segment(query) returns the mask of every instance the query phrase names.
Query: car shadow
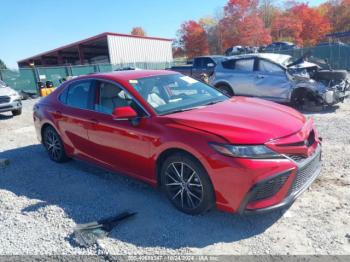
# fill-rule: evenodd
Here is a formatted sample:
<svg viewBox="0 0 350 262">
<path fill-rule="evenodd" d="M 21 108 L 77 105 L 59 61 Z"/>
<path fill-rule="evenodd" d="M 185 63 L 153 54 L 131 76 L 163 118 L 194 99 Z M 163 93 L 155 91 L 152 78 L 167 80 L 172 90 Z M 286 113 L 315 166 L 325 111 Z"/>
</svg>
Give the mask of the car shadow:
<svg viewBox="0 0 350 262">
<path fill-rule="evenodd" d="M 0 121 L 3 120 L 5 120 L 13 118 L 13 117 L 12 113 L 11 115 L 6 115 L 2 113 L 0 113 Z"/>
<path fill-rule="evenodd" d="M 0 157 L 10 159 L 10 165 L 4 168 L 0 168 L 0 189 L 9 191 L 19 196 L 24 196 L 38 202 L 25 207 L 20 211 L 24 214 L 29 214 L 53 205 L 63 209 L 67 216 L 77 224 L 89 222 L 117 214 L 126 210 L 133 211 L 138 213 L 134 218 L 119 225 L 110 234 L 110 238 L 144 247 L 162 247 L 171 248 L 194 247 L 203 247 L 220 242 L 230 242 L 242 240 L 261 234 L 278 220 L 283 214 L 284 210 L 265 214 L 244 216 L 235 215 L 214 210 L 199 216 L 192 216 L 181 213 L 172 206 L 161 192 L 147 185 L 132 179 L 106 171 L 82 162 L 74 160 L 64 164 L 58 164 L 51 161 L 47 156 L 45 151 L 41 145 L 32 145 L 2 152 Z M 70 242 L 68 235 L 66 240 Z"/>
</svg>

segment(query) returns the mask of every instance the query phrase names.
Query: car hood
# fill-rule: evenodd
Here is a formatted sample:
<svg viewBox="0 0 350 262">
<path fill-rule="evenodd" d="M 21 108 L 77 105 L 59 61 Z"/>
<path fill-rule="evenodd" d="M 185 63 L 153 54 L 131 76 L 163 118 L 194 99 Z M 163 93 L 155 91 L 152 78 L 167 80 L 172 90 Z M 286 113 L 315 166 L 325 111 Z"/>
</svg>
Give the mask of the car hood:
<svg viewBox="0 0 350 262">
<path fill-rule="evenodd" d="M 205 107 L 183 112 L 172 114 L 165 116 L 176 123 L 212 133 L 226 139 L 229 143 L 236 144 L 263 144 L 271 140 L 287 136 L 298 132 L 303 126 L 305 122 L 305 117 L 294 109 L 271 102 L 259 99 L 243 97 L 234 97 L 229 100 Z"/>
<path fill-rule="evenodd" d="M 5 87 L 1 86 L 0 89 L 0 96 L 9 96 L 11 94 L 15 93 L 15 91 L 13 89 L 9 87 Z"/>
</svg>

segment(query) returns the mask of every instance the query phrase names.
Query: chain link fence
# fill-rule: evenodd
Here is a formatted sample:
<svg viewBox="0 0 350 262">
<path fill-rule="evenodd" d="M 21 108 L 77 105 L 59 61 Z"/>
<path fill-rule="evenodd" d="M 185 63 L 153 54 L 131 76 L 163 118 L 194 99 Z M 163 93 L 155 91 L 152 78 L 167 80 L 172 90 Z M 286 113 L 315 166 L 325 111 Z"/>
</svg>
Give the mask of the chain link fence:
<svg viewBox="0 0 350 262">
<path fill-rule="evenodd" d="M 69 76 L 77 76 L 101 72 L 109 72 L 126 68 L 152 69 L 153 70 L 170 68 L 174 64 L 171 62 L 158 63 L 140 62 L 137 63 L 109 64 L 80 65 L 70 66 L 44 67 L 22 68 L 16 70 L 8 69 L 0 70 L 0 79 L 13 88 L 18 91 L 35 92 L 37 91 L 37 82 L 40 81 L 44 82 L 47 81 L 52 81 L 55 87 L 60 84 L 60 80 Z"/>
</svg>

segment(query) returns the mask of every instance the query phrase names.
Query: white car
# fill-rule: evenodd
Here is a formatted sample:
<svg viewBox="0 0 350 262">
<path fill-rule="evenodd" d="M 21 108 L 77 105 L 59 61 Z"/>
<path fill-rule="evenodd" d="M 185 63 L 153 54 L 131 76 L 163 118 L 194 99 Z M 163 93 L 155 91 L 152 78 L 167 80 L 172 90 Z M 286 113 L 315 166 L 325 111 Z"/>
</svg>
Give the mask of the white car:
<svg viewBox="0 0 350 262">
<path fill-rule="evenodd" d="M 14 117 L 15 116 L 19 115 L 22 113 L 22 109 L 21 96 L 14 90 L 8 86 L 4 82 L 0 80 L 0 113 L 4 112 L 8 112 L 11 111 Z"/>
</svg>

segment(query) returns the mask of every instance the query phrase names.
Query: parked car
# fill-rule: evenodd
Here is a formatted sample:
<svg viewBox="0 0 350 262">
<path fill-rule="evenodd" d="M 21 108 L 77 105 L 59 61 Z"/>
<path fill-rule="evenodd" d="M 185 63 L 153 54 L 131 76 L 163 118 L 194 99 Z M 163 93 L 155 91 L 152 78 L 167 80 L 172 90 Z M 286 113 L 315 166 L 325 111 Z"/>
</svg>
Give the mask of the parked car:
<svg viewBox="0 0 350 262">
<path fill-rule="evenodd" d="M 175 71 L 194 78 L 199 79 L 205 74 L 205 75 L 210 76 L 213 72 L 215 67 L 221 60 L 225 58 L 225 56 L 217 56 L 213 55 L 215 56 L 207 56 L 195 57 L 193 60 L 193 64 L 191 65 L 179 66 L 174 66 L 170 68 L 170 70 Z"/>
<path fill-rule="evenodd" d="M 238 56 L 233 56 L 219 63 L 209 81 L 211 85 L 215 86 L 219 90 L 230 96 L 237 95 L 258 97 L 269 100 L 282 103 L 291 103 L 298 106 L 302 106 L 306 103 L 311 102 L 321 105 L 332 105 L 342 101 L 350 95 L 350 83 L 348 73 L 342 70 L 322 70 L 317 64 L 306 61 L 303 57 L 293 62 L 292 57 L 288 55 L 284 55 L 267 53 L 260 53 L 258 54 L 250 54 Z"/>
<path fill-rule="evenodd" d="M 296 46 L 294 43 L 288 42 L 273 42 L 264 49 L 264 52 L 276 52 L 280 51 L 293 49 L 297 47 Z"/>
<path fill-rule="evenodd" d="M 11 111 L 14 117 L 15 116 L 19 115 L 22 113 L 22 109 L 21 96 L 16 91 L 11 88 L 4 82 L 0 80 L 0 113 L 3 112 L 7 112 Z"/>
<path fill-rule="evenodd" d="M 321 143 L 312 119 L 307 120 L 303 115 L 289 107 L 258 99 L 243 97 L 229 98 L 210 86 L 187 76 L 171 71 L 153 71 L 139 70 L 90 75 L 81 77 L 65 82 L 51 94 L 41 99 L 34 107 L 33 117 L 38 139 L 43 143 L 52 161 L 63 162 L 71 158 L 83 159 L 95 164 L 144 181 L 154 186 L 161 186 L 174 206 L 185 213 L 194 214 L 202 213 L 216 205 L 219 210 L 243 213 L 268 211 L 291 204 L 314 180 L 320 172 L 321 154 Z"/>
<path fill-rule="evenodd" d="M 227 56 L 237 55 L 244 54 L 254 53 L 258 52 L 259 48 L 259 47 L 241 46 L 234 46 L 229 48 L 223 53 Z"/>
</svg>

